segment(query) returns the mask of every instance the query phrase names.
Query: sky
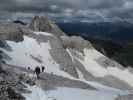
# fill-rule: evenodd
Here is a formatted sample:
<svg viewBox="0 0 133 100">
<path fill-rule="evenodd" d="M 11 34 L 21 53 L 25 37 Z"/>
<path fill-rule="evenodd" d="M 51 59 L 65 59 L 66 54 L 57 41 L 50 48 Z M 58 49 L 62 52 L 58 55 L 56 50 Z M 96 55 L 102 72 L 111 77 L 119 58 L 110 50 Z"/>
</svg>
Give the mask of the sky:
<svg viewBox="0 0 133 100">
<path fill-rule="evenodd" d="M 51 19 L 57 21 L 64 21 L 62 22 L 73 21 L 87 22 L 98 21 L 119 21 L 124 20 L 129 21 L 133 21 L 133 0 L 0 0 L 0 20 L 7 20 L 12 19 L 10 20 L 22 19 L 22 20 L 26 19 L 30 19 L 34 16 L 36 15 L 40 15 L 43 16 L 43 15 L 47 16 Z"/>
</svg>

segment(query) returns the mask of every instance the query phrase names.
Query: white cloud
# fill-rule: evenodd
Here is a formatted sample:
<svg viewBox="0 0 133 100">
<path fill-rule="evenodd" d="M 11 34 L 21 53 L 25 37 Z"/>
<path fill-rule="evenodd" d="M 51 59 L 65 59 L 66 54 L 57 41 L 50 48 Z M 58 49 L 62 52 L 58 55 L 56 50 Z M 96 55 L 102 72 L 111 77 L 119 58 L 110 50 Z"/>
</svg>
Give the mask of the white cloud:
<svg viewBox="0 0 133 100">
<path fill-rule="evenodd" d="M 58 6 L 56 5 L 52 5 L 49 7 L 53 10 L 58 9 Z"/>
</svg>

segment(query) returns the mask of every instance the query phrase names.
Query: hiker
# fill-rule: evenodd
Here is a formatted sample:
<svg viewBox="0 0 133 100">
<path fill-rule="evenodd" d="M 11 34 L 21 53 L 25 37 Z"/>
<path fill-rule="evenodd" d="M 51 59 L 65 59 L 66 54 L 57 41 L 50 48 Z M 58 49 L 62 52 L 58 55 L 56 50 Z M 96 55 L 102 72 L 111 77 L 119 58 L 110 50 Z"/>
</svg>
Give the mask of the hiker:
<svg viewBox="0 0 133 100">
<path fill-rule="evenodd" d="M 45 68 L 44 66 L 40 67 L 42 68 L 42 72 L 44 72 Z"/>
<path fill-rule="evenodd" d="M 28 67 L 28 70 L 30 70 L 30 67 Z"/>
<path fill-rule="evenodd" d="M 39 79 L 39 75 L 41 72 L 39 67 L 37 66 L 35 69 L 35 73 L 37 77 L 37 79 Z"/>
</svg>

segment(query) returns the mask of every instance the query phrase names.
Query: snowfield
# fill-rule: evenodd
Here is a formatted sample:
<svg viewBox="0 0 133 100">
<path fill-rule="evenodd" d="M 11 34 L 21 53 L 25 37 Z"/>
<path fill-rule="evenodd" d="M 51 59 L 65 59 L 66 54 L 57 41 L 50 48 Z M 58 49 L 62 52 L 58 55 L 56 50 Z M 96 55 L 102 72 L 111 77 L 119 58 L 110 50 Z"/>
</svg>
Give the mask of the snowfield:
<svg viewBox="0 0 133 100">
<path fill-rule="evenodd" d="M 116 97 L 120 94 L 126 94 L 130 93 L 127 91 L 123 91 L 111 87 L 105 86 L 97 82 L 92 82 L 85 80 L 83 73 L 77 68 L 76 68 L 79 78 L 75 78 L 66 72 L 61 70 L 60 68 L 60 64 L 57 63 L 52 57 L 50 53 L 50 51 L 52 47 L 50 43 L 50 41 L 44 42 L 38 42 L 37 39 L 24 35 L 24 41 L 18 43 L 10 41 L 7 41 L 7 44 L 11 47 L 12 51 L 8 51 L 2 48 L 0 48 L 0 50 L 4 51 L 7 55 L 11 57 L 11 60 L 6 60 L 7 64 L 25 68 L 27 69 L 29 67 L 34 70 L 36 66 L 45 66 L 46 70 L 44 71 L 48 73 L 53 73 L 53 75 L 56 75 L 64 77 L 70 79 L 74 80 L 78 80 L 88 84 L 94 87 L 98 90 L 91 90 L 75 88 L 63 87 L 58 87 L 54 90 L 52 90 L 46 91 L 42 89 L 44 87 L 38 86 L 27 86 L 29 90 L 33 92 L 29 94 L 23 94 L 26 98 L 26 100 L 115 100 Z M 109 66 L 106 68 L 100 65 L 96 60 L 104 57 L 106 60 L 106 57 L 99 52 L 92 48 L 90 49 L 84 49 L 83 54 L 81 52 L 75 51 L 80 57 L 73 55 L 69 49 L 67 47 L 66 51 L 70 56 L 73 63 L 74 63 L 75 59 L 79 61 L 85 68 L 89 73 L 95 77 L 102 77 L 106 76 L 111 75 L 127 83 L 131 86 L 133 87 L 133 74 L 127 70 L 120 69 L 119 67 Z M 43 35 L 47 37 L 47 36 L 54 37 L 54 35 L 50 33 L 44 32 L 34 32 L 34 34 L 39 35 Z M 30 74 L 28 75 L 32 76 L 34 75 Z"/>
<path fill-rule="evenodd" d="M 84 55 L 84 60 L 82 60 L 78 58 L 75 59 L 77 59 L 82 63 L 88 72 L 89 72 L 96 77 L 102 77 L 106 76 L 111 75 L 119 79 L 124 81 L 132 86 L 133 86 L 133 74 L 131 72 L 130 73 L 128 69 L 120 69 L 120 68 L 116 66 L 117 67 L 111 66 L 109 66 L 106 68 L 97 63 L 98 62 L 94 59 L 97 59 L 105 56 L 103 56 L 103 55 L 94 49 L 84 49 L 84 53 L 85 57 Z M 106 60 L 106 57 L 105 58 Z"/>
<path fill-rule="evenodd" d="M 101 100 L 115 100 L 117 96 L 121 94 L 122 95 L 124 95 L 124 92 L 117 92 L 111 91 L 107 91 L 103 89 L 104 90 L 94 91 L 94 90 L 92 91 L 83 89 L 71 88 L 64 88 L 66 87 L 62 88 L 60 87 L 55 90 L 45 91 L 40 88 L 41 87 L 34 86 L 30 86 L 26 85 L 28 86 L 28 91 L 29 89 L 32 93 L 27 94 L 23 94 L 26 99 L 27 100 L 98 100 L 96 99 Z"/>
<path fill-rule="evenodd" d="M 49 51 L 51 48 L 49 41 L 48 42 L 38 43 L 37 40 L 34 39 L 30 37 L 26 36 L 24 36 L 24 41 L 18 43 L 10 41 L 7 41 L 8 45 L 12 48 L 12 51 L 11 52 L 4 50 L 2 50 L 12 58 L 12 60 L 8 60 L 7 62 L 9 65 L 13 65 L 22 67 L 27 68 L 29 67 L 34 70 L 36 66 L 45 66 L 45 71 L 49 73 L 51 73 L 61 76 L 72 78 L 72 76 L 71 76 L 65 72 L 61 71 L 59 68 L 59 64 L 56 63 L 51 56 L 49 52 Z M 36 34 L 40 34 L 40 33 L 47 36 L 47 35 L 52 36 L 50 33 L 42 32 L 36 32 Z"/>
<path fill-rule="evenodd" d="M 117 95 L 112 93 L 99 91 L 92 91 L 80 89 L 72 88 L 58 88 L 58 89 L 54 91 L 50 91 L 48 92 L 48 96 L 52 98 L 56 98 L 56 100 L 98 100 L 96 99 L 101 100 L 113 100 L 115 99 Z"/>
</svg>

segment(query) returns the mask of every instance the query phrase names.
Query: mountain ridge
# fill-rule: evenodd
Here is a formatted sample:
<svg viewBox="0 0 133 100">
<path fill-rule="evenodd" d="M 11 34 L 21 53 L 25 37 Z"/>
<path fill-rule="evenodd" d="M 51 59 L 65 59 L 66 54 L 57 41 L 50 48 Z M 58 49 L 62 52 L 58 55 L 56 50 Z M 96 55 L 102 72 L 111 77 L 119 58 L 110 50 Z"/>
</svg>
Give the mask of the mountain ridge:
<svg viewBox="0 0 133 100">
<path fill-rule="evenodd" d="M 129 42 L 132 42 L 133 24 L 128 22 L 124 22 L 126 21 L 122 22 L 102 22 L 84 23 L 78 22 L 74 23 L 68 22 L 70 23 L 60 23 L 62 22 L 58 23 L 57 21 L 57 26 L 58 24 L 60 28 L 69 35 L 76 35 L 81 36 L 85 38 L 91 38 L 105 40 L 109 40 L 116 43 L 125 44 Z"/>
<path fill-rule="evenodd" d="M 97 100 L 98 96 L 102 100 L 109 99 L 110 100 L 115 100 L 118 96 L 132 94 L 132 89 L 133 87 L 132 82 L 133 76 L 132 72 L 129 72 L 129 69 L 123 69 L 123 66 L 105 56 L 96 50 L 89 41 L 87 41 L 80 37 L 74 36 L 67 36 L 64 32 L 60 34 L 55 33 L 60 30 L 55 28 L 52 30 L 48 30 L 44 20 L 42 20 L 42 17 L 37 17 L 38 26 L 33 24 L 36 24 L 36 20 L 33 19 L 31 23 L 35 29 L 40 29 L 41 26 L 41 30 L 36 31 L 31 28 L 31 29 L 27 26 L 20 25 L 18 24 L 12 25 L 12 23 L 8 24 L 9 26 L 11 25 L 13 27 L 8 27 L 0 25 L 0 29 L 4 27 L 5 30 L 0 30 L 0 35 L 4 35 L 1 40 L 3 44 L 0 45 L 1 65 L 5 71 L 9 68 L 12 73 L 17 73 L 18 75 L 22 75 L 23 83 L 28 85 L 26 89 L 31 90 L 31 93 L 23 93 L 25 94 L 19 93 L 24 96 L 26 100 L 35 100 L 39 98 L 46 100 L 51 100 L 51 98 L 47 98 L 52 96 L 52 100 L 61 98 L 64 100 L 68 99 L 71 100 L 75 99 L 78 100 L 82 99 L 87 100 L 89 98 L 92 100 Z M 34 75 L 34 70 L 36 66 L 41 66 L 43 65 L 46 67 L 45 72 L 40 74 L 40 80 L 37 80 Z M 26 69 L 30 66 L 30 70 Z M 70 97 L 66 97 L 68 93 Z M 40 21 L 42 26 L 39 25 Z M 46 19 L 46 23 L 49 21 Z M 20 31 L 21 35 L 18 35 Z M 23 74 L 26 74 L 26 78 Z M 32 82 L 32 85 L 28 84 Z M 61 95 L 63 91 L 64 95 Z M 42 25 L 43 21 L 45 24 Z M 9 37 L 11 34 L 12 38 Z M 19 40 L 19 36 L 21 39 Z M 6 48 L 10 48 L 9 50 Z M 48 23 L 50 25 L 52 25 Z"/>
</svg>

